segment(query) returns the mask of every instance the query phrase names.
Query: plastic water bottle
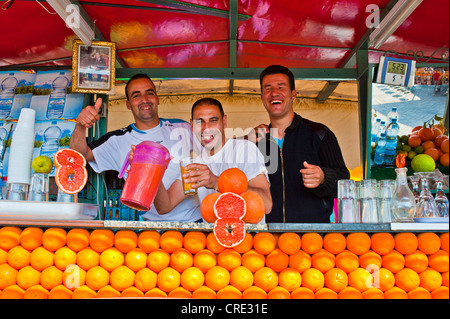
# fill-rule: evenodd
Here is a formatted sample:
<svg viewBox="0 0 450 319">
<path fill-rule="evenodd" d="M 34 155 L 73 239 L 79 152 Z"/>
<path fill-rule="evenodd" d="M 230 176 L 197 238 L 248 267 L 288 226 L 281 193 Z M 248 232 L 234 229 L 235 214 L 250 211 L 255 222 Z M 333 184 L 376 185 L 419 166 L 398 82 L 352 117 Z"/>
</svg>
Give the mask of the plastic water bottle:
<svg viewBox="0 0 450 319">
<path fill-rule="evenodd" d="M 393 164 L 395 160 L 395 156 L 397 148 L 397 136 L 399 132 L 399 126 L 396 118 L 393 118 L 391 123 L 388 126 L 386 130 L 386 141 L 385 162 L 387 164 Z"/>
<path fill-rule="evenodd" d="M 53 160 L 54 155 L 59 149 L 59 140 L 61 133 L 61 129 L 57 126 L 57 122 L 53 121 L 51 126 L 48 127 L 44 132 L 44 142 L 41 147 L 40 154 L 40 155 L 44 155 L 47 156 Z M 55 168 L 53 167 L 51 174 L 55 173 L 54 172 Z"/>
<path fill-rule="evenodd" d="M 388 116 L 388 122 L 389 120 L 388 126 L 391 122 L 392 124 L 392 119 L 396 118 L 395 119 L 397 120 L 397 124 L 398 122 L 399 115 L 397 111 L 397 107 L 392 107 L 391 113 L 390 111 L 387 116 Z"/>
<path fill-rule="evenodd" d="M 1 91 L 0 94 L 0 119 L 5 119 L 10 115 L 13 102 L 15 95 L 15 88 L 17 87 L 18 81 L 14 76 L 14 73 L 10 73 L 8 77 L 3 80 L 0 86 Z"/>
<path fill-rule="evenodd" d="M 382 133 L 386 133 L 386 123 L 385 121 L 381 121 L 378 127 L 377 139 L 379 139 Z"/>
<path fill-rule="evenodd" d="M 386 141 L 385 139 L 386 135 L 383 131 L 380 136 L 377 143 L 376 150 L 375 148 L 374 163 L 377 165 L 381 165 L 384 163 L 385 157 L 386 145 Z"/>
<path fill-rule="evenodd" d="M 61 72 L 59 76 L 52 81 L 52 92 L 50 96 L 46 115 L 47 119 L 57 119 L 62 117 L 64 110 L 66 99 L 66 89 L 69 84 L 68 78 L 64 76 L 64 72 Z"/>
<path fill-rule="evenodd" d="M 372 122 L 371 137 L 371 142 L 373 143 L 377 143 L 378 139 L 378 128 L 381 122 L 381 120 L 380 118 L 376 118 L 376 120 L 373 124 Z"/>
</svg>

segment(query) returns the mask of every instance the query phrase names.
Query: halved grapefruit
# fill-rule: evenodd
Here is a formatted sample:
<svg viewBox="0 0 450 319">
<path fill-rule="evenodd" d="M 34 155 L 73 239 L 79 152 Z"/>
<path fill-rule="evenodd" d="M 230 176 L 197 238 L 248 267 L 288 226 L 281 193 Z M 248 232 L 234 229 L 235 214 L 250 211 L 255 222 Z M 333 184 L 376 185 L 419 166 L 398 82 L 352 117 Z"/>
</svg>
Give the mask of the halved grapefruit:
<svg viewBox="0 0 450 319">
<path fill-rule="evenodd" d="M 85 167 L 86 167 L 86 160 L 82 154 L 75 150 L 67 148 L 62 148 L 57 151 L 54 156 L 54 161 L 53 161 L 56 168 L 63 165 L 79 165 Z"/>
<path fill-rule="evenodd" d="M 246 232 L 246 223 L 240 219 L 232 218 L 223 218 L 217 219 L 214 223 L 213 232 L 219 244 L 227 248 L 230 248 L 238 245 L 244 240 Z"/>
<path fill-rule="evenodd" d="M 217 199 L 214 205 L 214 212 L 217 218 L 230 218 L 241 219 L 245 216 L 246 212 L 246 203 L 244 199 L 239 195 L 229 192 L 220 195 Z"/>
<path fill-rule="evenodd" d="M 87 171 L 85 167 L 80 165 L 60 165 L 56 170 L 55 177 L 55 181 L 57 185 L 60 190 L 67 194 L 75 194 L 81 191 L 87 183 L 88 175 Z"/>
</svg>

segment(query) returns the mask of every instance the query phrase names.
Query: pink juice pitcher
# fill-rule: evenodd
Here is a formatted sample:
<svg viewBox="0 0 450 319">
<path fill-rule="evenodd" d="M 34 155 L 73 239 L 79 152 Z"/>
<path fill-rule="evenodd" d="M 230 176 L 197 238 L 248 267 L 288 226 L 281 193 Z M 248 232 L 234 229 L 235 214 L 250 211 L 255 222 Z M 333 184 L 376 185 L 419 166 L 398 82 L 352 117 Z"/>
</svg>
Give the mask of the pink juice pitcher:
<svg viewBox="0 0 450 319">
<path fill-rule="evenodd" d="M 171 159 L 169 151 L 161 144 L 150 141 L 144 141 L 137 145 L 135 150 L 126 181 L 120 197 L 122 204 L 134 209 L 142 211 L 148 211 L 153 203 L 156 194 L 165 172 Z M 130 151 L 126 157 L 121 171 L 118 177 L 121 178 L 124 174 L 128 166 Z"/>
</svg>

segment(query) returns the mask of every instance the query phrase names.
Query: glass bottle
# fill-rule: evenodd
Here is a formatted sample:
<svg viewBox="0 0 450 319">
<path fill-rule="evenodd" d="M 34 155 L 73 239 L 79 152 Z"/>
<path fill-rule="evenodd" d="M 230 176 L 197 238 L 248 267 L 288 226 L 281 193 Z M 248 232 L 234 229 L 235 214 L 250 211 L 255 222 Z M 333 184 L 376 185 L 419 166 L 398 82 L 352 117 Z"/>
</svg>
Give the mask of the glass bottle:
<svg viewBox="0 0 450 319">
<path fill-rule="evenodd" d="M 428 178 L 429 177 L 423 176 L 421 179 L 422 186 L 422 190 L 420 195 L 415 218 L 435 217 L 438 217 L 438 211 L 435 200 L 429 189 Z"/>
<path fill-rule="evenodd" d="M 392 220 L 395 222 L 412 222 L 415 215 L 416 209 L 416 204 L 414 196 L 411 191 L 408 185 L 407 180 L 407 168 L 403 167 L 401 168 L 396 168 L 395 170 L 397 174 L 397 179 L 396 179 L 394 192 L 392 196 L 391 209 L 392 207 Z"/>
<path fill-rule="evenodd" d="M 412 190 L 412 192 L 415 198 L 416 204 L 419 202 L 420 194 L 419 185 L 419 181 L 420 180 L 411 178 Z"/>
<path fill-rule="evenodd" d="M 439 217 L 449 217 L 449 201 L 447 197 L 444 192 L 443 187 L 442 181 L 437 180 L 436 183 L 436 187 L 437 193 L 435 199 L 436 204 L 438 211 Z"/>
</svg>

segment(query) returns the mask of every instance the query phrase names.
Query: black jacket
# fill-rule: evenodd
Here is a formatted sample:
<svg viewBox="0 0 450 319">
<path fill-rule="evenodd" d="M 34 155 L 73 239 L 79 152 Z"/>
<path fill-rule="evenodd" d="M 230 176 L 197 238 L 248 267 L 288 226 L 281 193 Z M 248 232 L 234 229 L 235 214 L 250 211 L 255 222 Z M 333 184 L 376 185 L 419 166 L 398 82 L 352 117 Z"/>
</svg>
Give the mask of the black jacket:
<svg viewBox="0 0 450 319">
<path fill-rule="evenodd" d="M 266 222 L 279 223 L 285 222 L 294 223 L 328 223 L 333 207 L 333 199 L 337 197 L 337 181 L 341 179 L 348 179 L 350 175 L 345 163 L 337 140 L 333 132 L 323 124 L 313 122 L 303 118 L 296 113 L 290 126 L 286 130 L 281 150 L 268 133 L 257 145 L 265 157 L 266 165 L 268 169 L 273 206 L 271 213 L 266 216 Z M 309 189 L 304 186 L 300 169 L 304 168 L 303 163 L 304 161 L 321 167 L 325 174 L 325 182 L 317 188 Z"/>
</svg>

